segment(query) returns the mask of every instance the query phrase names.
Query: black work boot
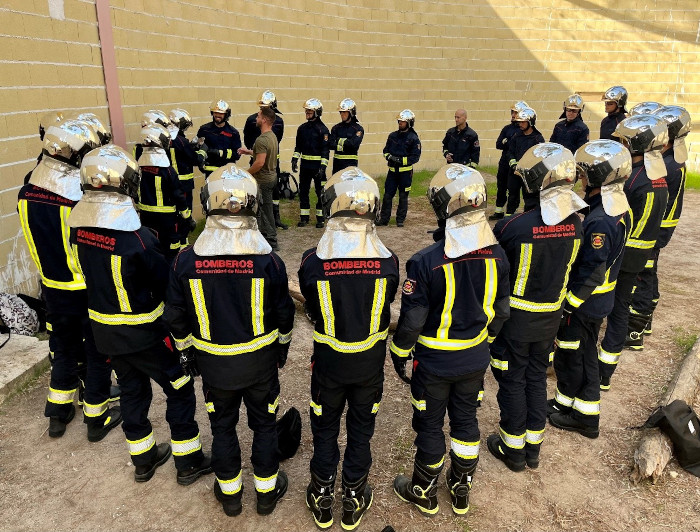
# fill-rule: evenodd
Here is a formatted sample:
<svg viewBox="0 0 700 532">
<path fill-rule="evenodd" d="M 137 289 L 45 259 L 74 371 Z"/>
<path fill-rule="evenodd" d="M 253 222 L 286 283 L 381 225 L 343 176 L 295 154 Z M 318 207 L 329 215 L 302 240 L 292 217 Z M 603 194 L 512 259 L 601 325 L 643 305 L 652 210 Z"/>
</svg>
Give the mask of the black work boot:
<svg viewBox="0 0 700 532">
<path fill-rule="evenodd" d="M 300 220 L 297 224 L 297 227 L 304 227 L 308 225 L 309 223 L 309 216 L 307 215 L 302 215 L 300 216 Z"/>
<path fill-rule="evenodd" d="M 450 491 L 453 512 L 458 515 L 463 515 L 467 513 L 469 509 L 469 495 L 472 485 L 472 479 L 478 463 L 478 458 L 468 461 L 458 458 L 455 454 L 451 452 L 451 466 L 446 475 L 447 484 Z"/>
<path fill-rule="evenodd" d="M 372 506 L 373 496 L 372 488 L 367 484 L 367 474 L 358 481 L 351 483 L 346 480 L 344 476 L 342 481 L 343 495 L 343 516 L 341 522 L 341 527 L 345 530 L 353 530 L 359 525 L 363 515 Z"/>
<path fill-rule="evenodd" d="M 487 218 L 490 220 L 499 220 L 503 218 L 504 218 L 504 212 L 502 211 L 498 212 L 495 212 Z"/>
<path fill-rule="evenodd" d="M 226 515 L 230 517 L 234 517 L 240 514 L 242 510 L 242 502 L 243 486 L 236 494 L 232 495 L 224 494 L 220 486 L 218 479 L 216 479 L 214 483 L 214 493 L 216 498 L 222 505 L 222 507 Z"/>
<path fill-rule="evenodd" d="M 50 417 L 50 421 L 49 426 L 48 433 L 51 438 L 56 438 L 61 437 L 65 434 L 66 427 L 73 419 L 75 415 L 75 406 L 71 404 L 70 409 L 66 417 L 62 419 L 58 416 L 54 416 Z"/>
<path fill-rule="evenodd" d="M 627 335 L 625 339 L 624 348 L 635 350 L 643 350 L 643 334 L 647 324 L 651 316 L 650 315 L 634 314 L 630 314 L 629 318 Z"/>
<path fill-rule="evenodd" d="M 570 412 L 571 408 L 563 405 L 558 402 L 554 398 L 547 401 L 547 416 L 556 413 L 566 413 Z"/>
<path fill-rule="evenodd" d="M 539 465 L 539 457 L 541 444 L 533 444 L 526 442 L 525 447 L 525 459 L 527 467 L 533 469 L 537 469 Z"/>
<path fill-rule="evenodd" d="M 610 390 L 611 384 L 611 377 L 601 375 L 600 378 L 600 390 L 606 392 Z"/>
<path fill-rule="evenodd" d="M 96 420 L 91 420 L 88 424 L 87 436 L 89 442 L 99 442 L 114 428 L 122 422 L 121 408 L 115 407 L 109 409 L 101 416 Z"/>
<path fill-rule="evenodd" d="M 199 465 L 190 467 L 177 471 L 177 483 L 184 486 L 192 484 L 201 476 L 211 473 L 213 470 L 211 466 L 211 457 L 207 455 L 204 455 Z"/>
<path fill-rule="evenodd" d="M 141 465 L 137 465 L 135 468 L 135 482 L 146 482 L 152 478 L 156 469 L 165 463 L 171 455 L 171 446 L 167 443 L 157 444 L 156 453 L 149 463 Z"/>
<path fill-rule="evenodd" d="M 578 433 L 588 438 L 594 439 L 599 436 L 599 431 L 597 427 L 586 425 L 576 419 L 569 414 L 556 413 L 558 414 L 552 414 L 549 418 L 550 423 L 554 426 L 561 429 Z"/>
<path fill-rule="evenodd" d="M 309 508 L 313 516 L 315 524 L 322 529 L 329 528 L 333 523 L 332 509 L 334 501 L 334 494 L 335 474 L 328 480 L 321 479 L 312 471 L 311 471 L 311 481 L 307 487 L 306 498 L 307 507 Z"/>
<path fill-rule="evenodd" d="M 439 510 L 437 495 L 437 479 L 443 467 L 442 462 L 438 468 L 425 465 L 416 460 L 414 465 L 414 469 L 412 479 L 402 475 L 397 476 L 394 481 L 394 491 L 401 500 L 414 504 L 421 512 L 429 516 L 434 516 Z"/>
<path fill-rule="evenodd" d="M 272 513 L 276 507 L 278 501 L 283 497 L 287 490 L 288 486 L 288 479 L 286 473 L 280 469 L 277 475 L 275 487 L 271 491 L 265 492 L 256 491 L 257 495 L 257 513 L 260 515 L 268 515 Z"/>
<path fill-rule="evenodd" d="M 279 204 L 274 204 L 273 202 L 273 210 L 274 220 L 276 228 L 279 228 L 283 230 L 287 230 L 288 229 L 288 225 L 284 224 L 281 220 L 280 213 L 280 209 Z"/>
<path fill-rule="evenodd" d="M 652 323 L 653 315 L 654 314 L 650 315 L 647 323 L 644 329 L 643 334 L 646 335 L 651 335 L 653 331 L 652 328 Z"/>
<path fill-rule="evenodd" d="M 499 434 L 492 434 L 487 439 L 487 448 L 493 456 L 504 462 L 504 463 L 511 471 L 520 472 L 524 470 L 526 466 L 525 460 L 516 454 L 504 444 Z"/>
<path fill-rule="evenodd" d="M 321 217 L 317 217 L 315 227 L 318 228 L 324 228 L 325 226 L 325 219 Z"/>
</svg>

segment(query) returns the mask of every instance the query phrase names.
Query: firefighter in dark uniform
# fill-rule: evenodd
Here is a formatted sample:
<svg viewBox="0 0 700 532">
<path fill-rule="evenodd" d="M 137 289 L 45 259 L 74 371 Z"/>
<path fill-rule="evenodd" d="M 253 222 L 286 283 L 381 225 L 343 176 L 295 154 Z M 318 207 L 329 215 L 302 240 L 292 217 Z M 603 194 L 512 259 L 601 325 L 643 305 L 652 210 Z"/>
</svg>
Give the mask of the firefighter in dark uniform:
<svg viewBox="0 0 700 532">
<path fill-rule="evenodd" d="M 563 107 L 562 120 L 555 125 L 549 142 L 558 143 L 574 153 L 584 144 L 589 141 L 589 129 L 582 119 L 582 112 L 585 106 L 582 97 L 577 94 L 573 94 L 564 101 Z"/>
<path fill-rule="evenodd" d="M 445 438 L 442 430 L 446 410 L 450 417 L 451 465 L 447 478 L 454 513 L 464 515 L 469 510 L 469 494 L 478 461 L 480 434 L 476 414 L 483 392 L 483 378 L 490 359 L 488 344 L 496 335 L 509 315 L 509 267 L 506 255 L 495 239 L 486 219 L 486 186 L 478 171 L 462 165 L 450 164 L 440 169 L 430 183 L 427 195 L 439 219 L 446 219 L 445 238 L 417 253 L 407 262 L 399 321 L 390 348 L 393 363 L 398 375 L 411 385 L 416 452 L 412 478 L 400 475 L 394 480 L 394 491 L 402 500 L 413 503 L 423 514 L 433 515 L 438 512 L 437 485 L 438 477 L 445 464 Z M 412 378 L 407 379 L 405 363 L 414 357 Z"/>
<path fill-rule="evenodd" d="M 181 190 L 185 196 L 187 208 L 191 213 L 193 204 L 194 176 L 194 167 L 199 165 L 199 158 L 196 152 L 196 144 L 191 143 L 185 136 L 185 131 L 193 125 L 190 114 L 185 109 L 174 109 L 170 111 L 169 118 L 175 135 L 171 142 L 169 151 L 173 169 L 178 176 Z M 177 227 L 180 238 L 180 247 L 185 247 L 188 243 L 187 235 L 190 231 L 190 225 L 182 223 Z"/>
<path fill-rule="evenodd" d="M 250 174 L 230 164 L 212 173 L 202 191 L 203 210 L 207 215 L 205 228 L 193 246 L 180 252 L 171 272 L 165 315 L 187 370 L 192 376 L 201 373 L 205 400 L 213 437 L 212 464 L 215 473 L 214 494 L 228 516 L 237 516 L 242 510 L 243 483 L 240 446 L 236 432 L 241 402 L 245 403 L 249 427 L 254 431 L 251 460 L 257 497 L 257 512 L 262 515 L 270 514 L 287 489 L 287 475 L 279 469 L 278 442 L 275 422 L 280 392 L 278 369 L 284 367 L 291 339 L 295 308 L 288 291 L 288 280 L 284 263 L 274 252 L 257 228 L 256 217 L 258 191 L 256 182 Z"/>
<path fill-rule="evenodd" d="M 613 135 L 618 124 L 627 117 L 627 113 L 625 106 L 628 98 L 628 94 L 625 88 L 621 86 L 613 86 L 604 93 L 601 100 L 605 102 L 605 111 L 608 115 L 601 120 L 600 135 L 600 139 L 616 140 Z"/>
<path fill-rule="evenodd" d="M 309 194 L 312 180 L 313 181 L 317 198 L 315 215 L 317 228 L 324 228 L 324 218 L 321 201 L 322 192 L 325 184 L 330 145 L 330 132 L 320 118 L 323 111 L 322 103 L 317 98 L 311 98 L 304 103 L 306 122 L 300 125 L 297 130 L 294 152 L 291 163 L 293 173 L 299 172 L 300 221 L 296 224 L 300 227 L 308 225 L 310 218 L 310 205 Z M 300 157 L 302 161 L 299 168 Z"/>
<path fill-rule="evenodd" d="M 630 303 L 637 276 L 652 257 L 669 197 L 665 179 L 666 171 L 661 151 L 668 142 L 668 128 L 664 119 L 653 115 L 637 115 L 624 120 L 616 127 L 615 134 L 630 151 L 632 158 L 632 175 L 625 183 L 624 188 L 632 213 L 632 228 L 627 243 L 616 285 L 614 306 L 607 319 L 606 331 L 599 350 L 600 386 L 606 392 L 610 387 L 610 379 L 616 368 L 627 336 Z"/>
<path fill-rule="evenodd" d="M 506 148 L 508 155 L 509 172 L 508 179 L 508 197 L 505 217 L 513 215 L 516 211 L 520 204 L 520 199 L 523 182 L 514 172 L 518 160 L 533 146 L 540 143 L 544 143 L 544 138 L 540 132 L 535 128 L 536 120 L 536 114 L 534 110 L 529 107 L 518 112 L 514 120 L 520 129 L 509 141 Z"/>
<path fill-rule="evenodd" d="M 419 161 L 421 154 L 421 144 L 418 136 L 414 129 L 415 121 L 415 115 L 410 109 L 406 109 L 397 114 L 398 130 L 389 134 L 383 153 L 389 167 L 385 183 L 384 195 L 381 209 L 376 226 L 387 226 L 391 217 L 392 205 L 394 196 L 398 189 L 399 197 L 396 218 L 397 227 L 403 227 L 408 209 L 408 199 L 411 188 L 413 172 L 413 166 Z"/>
<path fill-rule="evenodd" d="M 142 152 L 138 162 L 141 168 L 142 177 L 139 184 L 139 209 L 142 223 L 156 232 L 167 259 L 171 262 L 180 249 L 180 228 L 183 224 L 190 233 L 197 225 L 193 219 L 177 174 L 171 164 L 167 153 L 170 147 L 170 137 L 168 131 L 158 124 L 151 124 L 141 129 Z"/>
<path fill-rule="evenodd" d="M 600 402 L 600 382 L 598 364 L 598 337 L 602 321 L 613 308 L 615 287 L 631 223 L 628 211 L 629 207 L 623 187 L 632 170 L 631 157 L 628 150 L 618 142 L 602 139 L 583 145 L 575 154 L 578 174 L 583 182 L 588 206 L 583 224 L 584 235 L 579 255 L 571 271 L 562 320 L 557 333 L 554 366 L 557 382 L 553 399 L 549 400 L 547 409 L 550 422 L 555 427 L 576 432 L 593 439 L 599 435 Z"/>
<path fill-rule="evenodd" d="M 69 119 L 47 125 L 43 143 L 43 157 L 30 176 L 29 183 L 21 188 L 18 197 L 18 211 L 23 232 L 32 258 L 41 276 L 42 293 L 47 309 L 47 321 L 51 326 L 53 361 L 45 414 L 50 420 L 48 432 L 50 437 L 61 437 L 65 432 L 66 426 L 75 416 L 74 397 L 80 386 L 80 379 L 84 379 L 83 413 L 90 441 L 99 441 L 122 420 L 118 409 L 108 407 L 111 381 L 107 354 L 98 352 L 88 316 L 88 304 L 85 279 L 76 256 L 70 244 L 68 218 L 77 201 L 82 197 L 78 167 L 84 155 L 99 145 L 99 140 L 94 128 L 86 122 Z M 79 373 L 79 366 L 85 360 L 85 371 Z"/>
<path fill-rule="evenodd" d="M 204 171 L 206 178 L 214 170 L 229 163 L 238 161 L 240 157 L 237 150 L 242 147 L 240 135 L 237 129 L 228 123 L 231 116 L 231 110 L 229 104 L 223 100 L 216 100 L 210 106 L 212 121 L 201 126 L 198 131 L 197 136 L 199 140 L 198 153 L 205 160 Z"/>
<path fill-rule="evenodd" d="M 524 182 L 524 213 L 497 222 L 494 233 L 512 265 L 510 272 L 510 317 L 490 347 L 492 371 L 499 384 L 497 398 L 500 410 L 499 433 L 490 435 L 487 440 L 488 451 L 513 471 L 523 471 L 526 467 L 537 468 L 547 417 L 547 390 L 546 373 L 554 340 L 561 318 L 569 273 L 579 251 L 583 232 L 577 211 L 587 206 L 573 190 L 576 175 L 573 154 L 561 145 L 553 143 L 543 143 L 529 149 L 518 162 L 515 172 Z"/>
<path fill-rule="evenodd" d="M 159 125 L 168 130 L 170 135 L 172 124 L 168 116 L 162 110 L 149 110 L 142 115 L 141 122 L 141 127 L 143 128 L 155 124 Z M 134 144 L 132 152 L 133 158 L 137 161 L 139 160 L 143 151 L 143 144 L 139 142 Z M 170 161 L 171 154 L 169 150 L 165 150 Z"/>
<path fill-rule="evenodd" d="M 503 151 L 498 163 L 497 178 L 497 193 L 494 213 L 489 216 L 489 220 L 498 220 L 504 218 L 504 209 L 507 201 L 508 187 L 508 177 L 510 170 L 508 152 L 508 142 L 520 129 L 519 125 L 514 121 L 519 111 L 530 107 L 525 101 L 516 101 L 511 108 L 511 122 L 502 129 L 496 141 L 496 149 Z"/>
<path fill-rule="evenodd" d="M 139 170 L 136 162 L 120 146 L 108 145 L 88 153 L 81 166 L 81 181 L 86 193 L 70 215 L 71 243 L 76 246 L 80 264 L 86 280 L 90 319 L 98 350 L 109 357 L 121 385 L 121 406 L 124 419 L 123 427 L 137 482 L 147 482 L 170 455 L 174 454 L 178 485 L 189 485 L 202 475 L 211 472 L 210 459 L 203 454 L 198 426 L 194 418 L 196 407 L 192 378 L 184 373 L 162 317 L 168 276 L 168 265 L 160 249 L 158 240 L 150 229 L 141 225 L 133 200 L 138 190 Z M 166 418 L 170 427 L 172 448 L 168 443 L 157 444 L 148 414 L 152 398 L 151 379 L 155 380 L 167 397 Z"/>
<path fill-rule="evenodd" d="M 667 173 L 666 179 L 669 195 L 658 238 L 649 259 L 637 278 L 630 308 L 630 315 L 625 346 L 637 350 L 643 349 L 643 335 L 652 334 L 652 316 L 659 299 L 659 292 L 657 272 L 660 251 L 668 244 L 679 221 L 682 212 L 686 173 L 687 148 L 685 144 L 685 139 L 691 128 L 691 119 L 689 113 L 684 108 L 676 106 L 664 106 L 654 112 L 654 115 L 663 118 L 667 123 L 669 134 L 669 140 L 662 150 L 663 158 Z"/>
<path fill-rule="evenodd" d="M 327 183 L 323 197 L 328 224 L 318 246 L 303 253 L 299 275 L 300 289 L 306 300 L 306 310 L 315 322 L 311 385 L 310 419 L 313 436 L 313 456 L 310 463 L 311 481 L 307 489 L 307 504 L 317 525 L 324 530 L 333 524 L 332 508 L 337 467 L 340 459 L 338 437 L 341 418 L 347 402 L 348 408 L 346 420 L 348 438 L 342 467 L 343 513 L 341 525 L 344 530 L 354 530 L 374 498 L 367 479 L 372 461 L 370 447 L 383 390 L 383 372 L 391 308 L 399 283 L 398 259 L 379 239 L 373 222 L 380 203 L 377 183 L 359 168 L 353 167 L 335 173 Z"/>
<path fill-rule="evenodd" d="M 275 120 L 272 126 L 272 130 L 276 137 L 279 143 L 281 143 L 284 135 L 284 122 L 281 115 L 283 114 L 277 107 L 277 100 L 275 94 L 269 90 L 265 90 L 258 101 L 259 108 L 268 107 L 272 108 L 276 115 Z M 243 133 L 244 144 L 248 149 L 252 149 L 255 141 L 261 133 L 260 129 L 256 124 L 257 112 L 248 117 L 245 123 Z M 279 203 L 280 195 L 278 187 L 273 188 L 273 213 L 276 227 L 284 230 L 288 229 L 288 225 L 284 224 L 281 220 Z M 277 173 L 278 179 L 280 174 L 279 153 L 277 154 Z"/>
<path fill-rule="evenodd" d="M 454 117 L 456 126 L 447 130 L 446 134 L 442 142 L 443 150 L 443 155 L 448 163 L 456 163 L 466 165 L 474 168 L 478 165 L 480 156 L 480 148 L 478 135 L 474 130 L 470 128 L 467 122 L 467 114 L 466 110 L 460 108 L 455 111 Z"/>
<path fill-rule="evenodd" d="M 348 167 L 354 166 L 358 166 L 358 155 L 359 149 L 364 137 L 364 130 L 357 117 L 356 103 L 351 98 L 345 98 L 338 104 L 338 110 L 342 121 L 333 126 L 331 130 L 330 143 L 330 150 L 334 150 L 332 173 L 334 174 Z"/>
</svg>

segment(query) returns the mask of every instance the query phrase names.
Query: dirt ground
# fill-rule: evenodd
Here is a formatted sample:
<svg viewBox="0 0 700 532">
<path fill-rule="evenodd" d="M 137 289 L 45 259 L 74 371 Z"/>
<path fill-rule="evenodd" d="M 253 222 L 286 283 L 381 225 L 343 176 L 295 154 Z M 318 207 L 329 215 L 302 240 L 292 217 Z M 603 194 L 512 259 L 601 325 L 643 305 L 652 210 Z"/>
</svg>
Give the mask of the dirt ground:
<svg viewBox="0 0 700 532">
<path fill-rule="evenodd" d="M 414 450 L 409 389 L 396 376 L 387 357 L 385 390 L 373 443 L 374 463 L 370 478 L 374 489 L 374 503 L 358 530 L 379 531 L 389 523 L 398 531 L 537 530 L 700 530 L 700 479 L 684 472 L 674 460 L 658 484 L 632 485 L 629 480 L 633 454 L 643 431 L 633 428 L 642 424 L 658 401 L 681 359 L 684 339 L 700 330 L 698 319 L 700 304 L 691 286 L 698 286 L 700 235 L 694 222 L 700 215 L 700 194 L 689 190 L 681 222 L 669 247 L 662 252 L 660 261 L 661 299 L 654 320 L 654 334 L 646 339 L 643 352 L 625 351 L 609 392 L 603 394 L 600 438 L 592 440 L 548 426 L 539 469 L 514 474 L 488 453 L 484 439 L 498 428 L 497 385 L 488 371 L 485 394 L 479 417 L 482 435 L 481 458 L 474 481 L 470 512 L 465 518 L 453 515 L 443 475 L 440 480 L 439 499 L 441 510 L 437 516 L 429 519 L 396 498 L 391 488 L 394 475 L 411 470 Z M 296 456 L 282 465 L 290 480 L 289 491 L 270 517 L 256 515 L 252 472 L 249 462 L 251 434 L 243 420 L 239 425 L 244 461 L 244 509 L 241 517 L 227 518 L 212 494 L 214 475 L 204 477 L 188 488 L 177 485 L 172 459 L 158 470 L 151 482 L 136 484 L 121 430 L 115 430 L 102 443 L 87 443 L 85 426 L 76 417 L 63 438 L 54 441 L 47 436 L 43 408 L 48 382 L 48 374 L 0 406 L 0 530 L 175 530 L 310 531 L 316 529 L 304 503 L 312 445 L 308 422 L 309 359 L 312 327 L 302 314 L 297 314 L 289 361 L 281 373 L 282 392 L 280 413 L 294 405 L 301 411 L 304 424 L 302 447 Z M 400 258 L 402 270 L 408 257 L 432 241 L 426 231 L 435 225 L 426 200 L 412 198 L 405 228 L 381 227 L 378 233 Z M 294 227 L 280 233 L 281 253 L 291 277 L 295 277 L 302 251 L 316 244 L 322 230 Z M 169 433 L 164 417 L 164 396 L 157 388 L 150 415 L 158 441 L 168 441 Z M 205 449 L 211 446 L 211 434 L 198 385 L 198 418 Z M 338 530 L 342 504 L 336 498 L 334 529 Z M 295 219 L 296 203 L 283 206 L 288 219 Z M 549 377 L 550 392 L 555 384 Z"/>
</svg>

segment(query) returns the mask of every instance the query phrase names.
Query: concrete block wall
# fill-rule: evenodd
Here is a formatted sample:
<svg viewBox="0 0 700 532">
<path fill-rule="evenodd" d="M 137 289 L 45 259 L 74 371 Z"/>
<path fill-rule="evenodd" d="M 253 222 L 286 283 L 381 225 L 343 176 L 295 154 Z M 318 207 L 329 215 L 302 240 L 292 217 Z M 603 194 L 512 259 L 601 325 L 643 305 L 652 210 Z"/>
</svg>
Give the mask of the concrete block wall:
<svg viewBox="0 0 700 532">
<path fill-rule="evenodd" d="M 302 104 L 312 96 L 324 102 L 324 120 L 329 127 L 338 121 L 337 103 L 346 96 L 355 99 L 366 135 L 360 155 L 360 166 L 374 175 L 386 171 L 381 152 L 388 134 L 396 128 L 395 115 L 408 107 L 417 114 L 416 129 L 422 139 L 423 157 L 417 168 L 437 168 L 442 164 L 441 141 L 457 107 L 467 108 L 470 125 L 480 134 L 483 164 L 496 164 L 500 155 L 494 147 L 497 134 L 509 118 L 510 103 L 523 98 L 538 111 L 538 127 L 547 139 L 561 112 L 561 102 L 571 93 L 580 92 L 588 103 L 583 115 L 596 139 L 603 114 L 602 91 L 619 83 L 629 89 L 630 105 L 647 100 L 684 105 L 700 123 L 700 89 L 698 27 L 700 8 L 696 0 L 651 0 L 641 3 L 623 0 L 611 8 L 606 0 L 555 3 L 550 0 L 299 0 L 277 0 L 274 4 L 248 0 L 110 0 L 115 49 L 127 141 L 137 141 L 141 113 L 149 109 L 188 108 L 197 127 L 209 119 L 209 103 L 221 97 L 231 103 L 233 125 L 241 129 L 263 89 L 274 89 L 285 120 L 285 137 L 281 146 L 282 169 L 289 169 L 296 128 L 304 119 Z M 65 21 L 50 19 L 47 6 L 60 0 L 0 0 L 0 15 L 14 18 L 0 34 L 17 56 L 0 60 L 0 90 L 15 97 L 0 99 L 0 169 L 12 177 L 3 179 L 2 214 L 9 227 L 0 231 L 0 257 L 16 255 L 18 222 L 13 212 L 16 189 L 39 147 L 35 135 L 39 112 L 54 107 L 97 106 L 98 114 L 106 109 L 93 1 L 65 0 Z M 700 169 L 700 134 L 690 135 L 690 170 Z M 12 291 L 12 286 L 0 274 L 0 289 Z"/>
</svg>

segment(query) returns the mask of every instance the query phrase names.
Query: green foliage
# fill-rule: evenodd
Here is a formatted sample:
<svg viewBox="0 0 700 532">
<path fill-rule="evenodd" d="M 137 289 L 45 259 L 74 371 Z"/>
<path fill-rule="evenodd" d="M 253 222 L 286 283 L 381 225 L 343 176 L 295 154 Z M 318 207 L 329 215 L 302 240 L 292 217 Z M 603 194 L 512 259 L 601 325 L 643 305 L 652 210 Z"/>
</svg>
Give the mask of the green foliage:
<svg viewBox="0 0 700 532">
<path fill-rule="evenodd" d="M 686 172 L 686 189 L 700 189 L 700 173 L 690 172 Z"/>
<path fill-rule="evenodd" d="M 672 327 L 673 337 L 673 342 L 679 349 L 684 354 L 688 353 L 698 339 L 697 333 L 693 331 L 689 331 L 681 327 Z"/>
</svg>

